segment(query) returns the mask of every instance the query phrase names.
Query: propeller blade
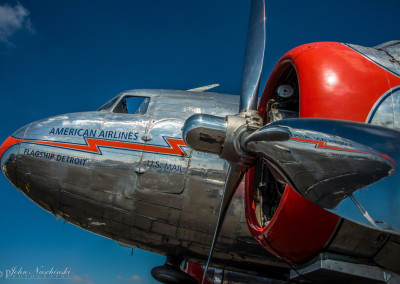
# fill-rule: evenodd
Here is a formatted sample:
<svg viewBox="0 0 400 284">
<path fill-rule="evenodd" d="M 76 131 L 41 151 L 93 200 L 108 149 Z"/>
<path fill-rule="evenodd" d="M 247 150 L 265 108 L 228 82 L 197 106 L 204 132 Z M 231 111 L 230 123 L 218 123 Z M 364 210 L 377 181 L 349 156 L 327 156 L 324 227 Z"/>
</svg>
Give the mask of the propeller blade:
<svg viewBox="0 0 400 284">
<path fill-rule="evenodd" d="M 248 29 L 247 41 L 242 80 L 242 88 L 240 100 L 239 114 L 235 115 L 229 115 L 224 118 L 210 115 L 202 114 L 194 115 L 188 118 L 185 123 L 182 130 L 183 138 L 186 144 L 192 149 L 208 153 L 218 154 L 220 158 L 227 160 L 230 164 L 228 174 L 225 183 L 223 196 L 221 201 L 220 210 L 209 255 L 203 277 L 203 283 L 206 275 L 210 260 L 232 197 L 244 173 L 247 169 L 254 161 L 255 157 L 246 152 L 239 146 L 240 142 L 248 133 L 257 130 L 262 124 L 262 120 L 256 111 L 258 95 L 258 91 L 262 69 L 265 46 L 265 5 L 264 0 L 252 0 Z"/>
<path fill-rule="evenodd" d="M 334 211 L 343 201 L 352 199 L 354 194 L 362 188 L 372 184 L 394 173 L 397 167 L 396 162 L 400 156 L 400 132 L 395 130 L 369 124 L 338 120 L 318 119 L 287 119 L 272 123 L 247 136 L 243 143 L 246 149 L 255 153 L 266 160 L 269 165 L 282 175 L 289 185 L 309 200 L 322 207 Z M 362 206 L 353 200 L 356 206 L 364 216 L 371 224 L 371 218 Z M 343 211 L 340 216 L 353 220 L 354 217 Z M 381 189 L 380 194 L 384 194 Z"/>
<path fill-rule="evenodd" d="M 244 63 L 242 78 L 242 84 L 239 113 L 248 110 L 256 110 L 257 106 L 258 91 L 262 70 L 266 39 L 265 16 L 265 4 L 263 0 L 253 0 L 251 7 L 248 28 L 247 39 Z"/>
<path fill-rule="evenodd" d="M 242 178 L 243 174 L 242 172 L 238 171 L 231 165 L 230 165 L 226 179 L 224 189 L 223 196 L 221 200 L 219 213 L 218 217 L 210 250 L 208 258 L 202 280 L 202 284 L 204 282 L 209 265 L 211 259 L 215 244 L 218 238 L 220 231 L 222 227 L 225 216 L 235 191 L 240 182 Z"/>
</svg>

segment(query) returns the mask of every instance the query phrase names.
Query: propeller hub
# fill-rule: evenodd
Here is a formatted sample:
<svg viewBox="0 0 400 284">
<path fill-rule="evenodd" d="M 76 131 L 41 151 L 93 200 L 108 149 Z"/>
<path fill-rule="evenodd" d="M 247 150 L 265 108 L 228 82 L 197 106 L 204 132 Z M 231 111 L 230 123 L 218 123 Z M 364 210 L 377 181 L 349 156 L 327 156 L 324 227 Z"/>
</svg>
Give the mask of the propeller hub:
<svg viewBox="0 0 400 284">
<path fill-rule="evenodd" d="M 182 130 L 185 143 L 190 147 L 195 150 L 208 153 L 217 154 L 222 158 L 235 165 L 236 170 L 243 172 L 253 164 L 255 157 L 246 150 L 244 141 L 247 136 L 260 128 L 262 124 L 262 120 L 256 111 L 247 110 L 236 115 L 230 115 L 225 118 L 211 115 L 199 114 L 194 115 L 187 119 Z"/>
<path fill-rule="evenodd" d="M 236 115 L 226 116 L 227 126 L 227 130 L 223 149 L 220 155 L 220 158 L 224 159 L 234 164 L 237 171 L 245 172 L 253 163 L 255 159 L 254 155 L 249 153 L 244 145 L 244 138 L 248 136 L 251 133 L 260 128 L 262 124 L 262 120 L 260 116 L 255 111 L 247 110 L 249 111 L 242 112 Z"/>
</svg>

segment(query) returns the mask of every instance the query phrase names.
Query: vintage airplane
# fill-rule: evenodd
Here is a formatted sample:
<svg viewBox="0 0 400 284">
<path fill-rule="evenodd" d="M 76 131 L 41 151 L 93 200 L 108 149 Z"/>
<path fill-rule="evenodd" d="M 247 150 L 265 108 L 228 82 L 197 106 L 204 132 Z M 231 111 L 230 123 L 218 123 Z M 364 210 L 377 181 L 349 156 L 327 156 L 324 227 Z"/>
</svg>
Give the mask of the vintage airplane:
<svg viewBox="0 0 400 284">
<path fill-rule="evenodd" d="M 265 42 L 264 1 L 254 0 L 251 8 L 241 96 L 198 91 L 152 90 L 132 90 L 120 94 L 95 111 L 60 115 L 31 123 L 14 132 L 0 147 L 1 169 L 8 180 L 21 192 L 51 214 L 94 233 L 115 240 L 124 246 L 140 248 L 167 256 L 167 264 L 153 269 L 153 276 L 164 283 L 215 282 L 222 281 L 275 282 L 271 279 L 298 282 L 369 283 L 400 282 L 400 229 L 398 184 L 400 92 L 400 42 L 390 42 L 371 48 L 331 42 L 307 44 L 291 50 L 279 60 L 269 78 L 261 97 L 257 103 Z M 179 267 L 183 259 L 187 262 L 184 270 Z"/>
</svg>

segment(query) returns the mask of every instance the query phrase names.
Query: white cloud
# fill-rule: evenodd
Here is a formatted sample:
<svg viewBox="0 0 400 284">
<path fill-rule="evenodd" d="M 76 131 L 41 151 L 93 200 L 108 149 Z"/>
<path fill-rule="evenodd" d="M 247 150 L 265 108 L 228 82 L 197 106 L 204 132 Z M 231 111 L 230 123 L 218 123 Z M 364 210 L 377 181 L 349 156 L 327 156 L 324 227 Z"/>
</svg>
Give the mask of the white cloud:
<svg viewBox="0 0 400 284">
<path fill-rule="evenodd" d="M 10 37 L 18 31 L 21 30 L 26 30 L 31 33 L 35 33 L 31 23 L 29 15 L 29 11 L 25 8 L 19 3 L 18 3 L 13 7 L 7 4 L 0 5 L 0 42 L 3 42 L 10 46 L 14 46 L 10 41 Z"/>
<path fill-rule="evenodd" d="M 137 275 L 131 275 L 131 277 L 129 278 L 124 278 L 123 276 L 119 275 L 115 278 L 117 278 L 117 280 L 125 282 L 137 282 L 141 281 L 141 278 Z"/>
<path fill-rule="evenodd" d="M 131 278 L 133 281 L 141 281 L 141 278 L 137 275 L 132 275 Z"/>
<path fill-rule="evenodd" d="M 72 276 L 72 281 L 77 283 L 84 282 L 92 280 L 91 279 L 90 275 L 86 274 L 82 275 L 76 275 Z"/>
</svg>

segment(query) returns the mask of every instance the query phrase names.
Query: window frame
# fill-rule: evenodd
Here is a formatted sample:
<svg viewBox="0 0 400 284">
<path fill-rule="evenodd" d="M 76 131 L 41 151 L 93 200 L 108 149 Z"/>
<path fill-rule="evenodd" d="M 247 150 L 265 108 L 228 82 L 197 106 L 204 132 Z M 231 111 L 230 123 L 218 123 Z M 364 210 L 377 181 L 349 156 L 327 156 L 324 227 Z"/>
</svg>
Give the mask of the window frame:
<svg viewBox="0 0 400 284">
<path fill-rule="evenodd" d="M 151 100 L 151 96 L 132 94 L 121 94 L 111 99 L 104 104 L 99 108 L 98 107 L 97 111 L 103 111 L 112 113 L 117 114 L 133 115 L 138 116 L 142 116 L 147 114 L 148 112 Z M 115 110 L 121 102 L 124 99 L 128 97 L 134 97 L 143 98 L 143 102 L 142 103 L 147 99 L 148 99 L 146 110 L 144 113 L 137 113 L 119 112 L 115 112 Z M 102 108 L 108 104 L 113 101 L 114 100 L 115 100 L 111 106 L 106 109 L 100 109 Z M 142 104 L 141 103 L 138 107 L 138 109 L 139 109 Z"/>
</svg>

